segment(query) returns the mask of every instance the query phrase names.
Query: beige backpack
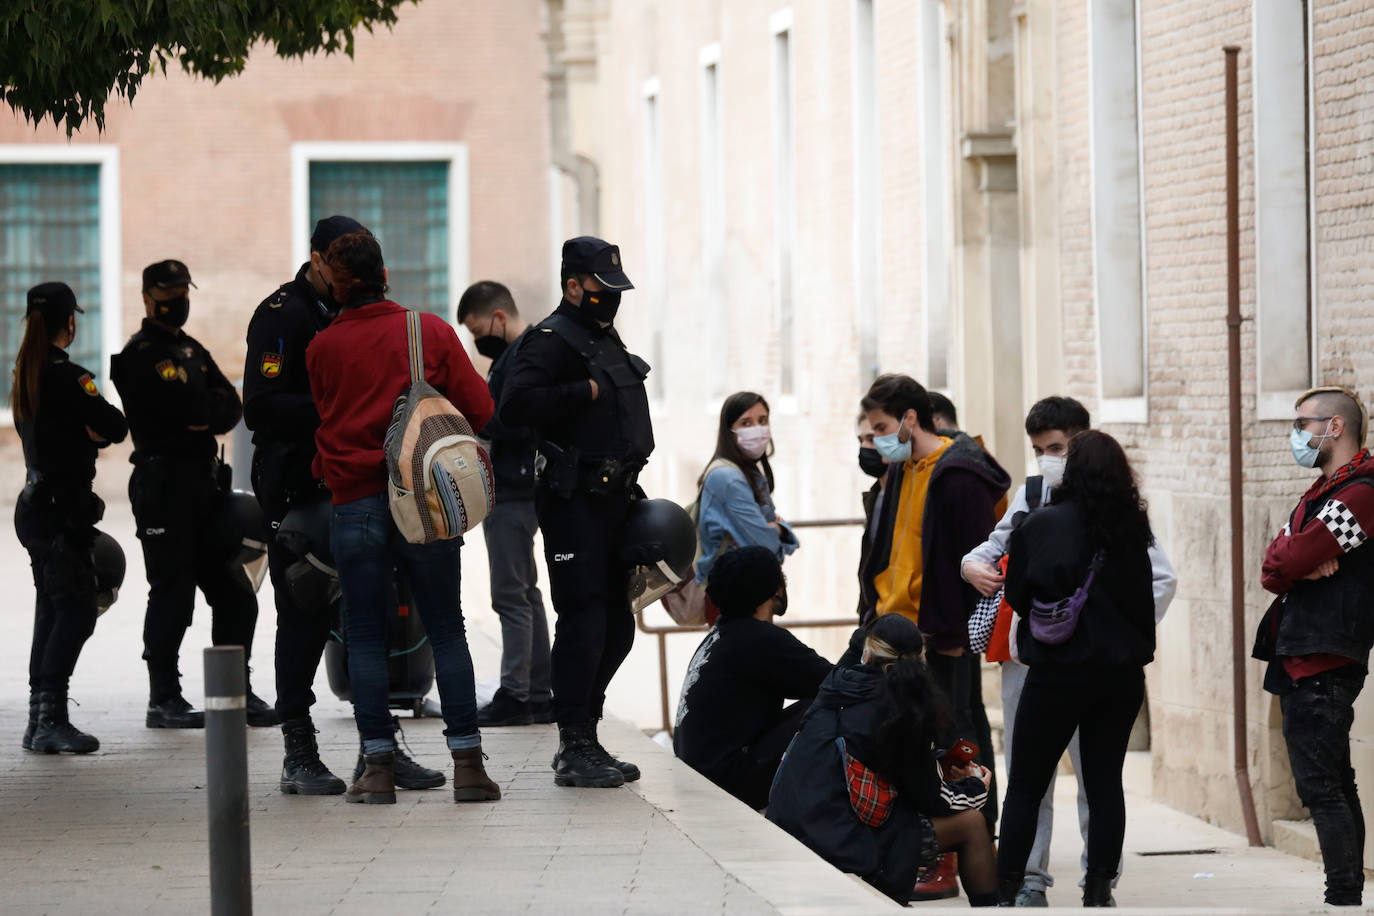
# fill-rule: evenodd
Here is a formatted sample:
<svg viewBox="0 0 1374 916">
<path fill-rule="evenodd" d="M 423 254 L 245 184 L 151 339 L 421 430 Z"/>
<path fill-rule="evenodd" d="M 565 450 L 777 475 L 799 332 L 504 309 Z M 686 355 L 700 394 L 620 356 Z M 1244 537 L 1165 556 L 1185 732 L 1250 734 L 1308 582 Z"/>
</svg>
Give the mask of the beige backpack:
<svg viewBox="0 0 1374 916">
<path fill-rule="evenodd" d="M 458 537 L 480 524 L 490 511 L 495 496 L 490 457 L 480 445 L 469 422 L 453 404 L 425 380 L 420 316 L 416 311 L 407 310 L 411 385 L 396 401 L 384 444 L 389 483 L 389 502 L 395 524 L 409 543 L 422 544 Z"/>
</svg>

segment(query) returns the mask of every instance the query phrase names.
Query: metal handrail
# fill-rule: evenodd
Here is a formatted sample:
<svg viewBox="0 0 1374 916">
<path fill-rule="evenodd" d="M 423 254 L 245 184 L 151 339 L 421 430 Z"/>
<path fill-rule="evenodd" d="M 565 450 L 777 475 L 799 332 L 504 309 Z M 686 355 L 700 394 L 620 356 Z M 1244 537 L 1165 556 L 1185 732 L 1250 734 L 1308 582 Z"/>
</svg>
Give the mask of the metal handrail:
<svg viewBox="0 0 1374 916">
<path fill-rule="evenodd" d="M 641 632 L 655 636 L 657 641 L 662 730 L 672 735 L 672 724 L 669 716 L 666 641 L 668 635 L 708 631 L 709 627 L 705 625 L 689 626 L 676 625 L 654 626 L 646 624 L 641 611 L 635 614 L 637 627 Z M 856 627 L 859 623 L 855 616 L 843 618 L 831 618 L 815 620 L 799 620 L 780 621 L 775 624 L 785 629 Z M 864 526 L 865 520 L 860 518 L 805 520 L 787 523 L 792 529 L 857 526 Z"/>
</svg>

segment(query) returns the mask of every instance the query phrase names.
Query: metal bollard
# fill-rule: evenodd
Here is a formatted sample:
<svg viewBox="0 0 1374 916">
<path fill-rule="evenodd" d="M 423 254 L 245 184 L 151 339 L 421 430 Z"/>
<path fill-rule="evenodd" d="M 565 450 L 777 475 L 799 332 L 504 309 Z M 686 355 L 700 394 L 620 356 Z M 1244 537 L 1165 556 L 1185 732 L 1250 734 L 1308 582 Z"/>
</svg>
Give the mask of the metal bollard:
<svg viewBox="0 0 1374 916">
<path fill-rule="evenodd" d="M 247 758 L 246 681 L 244 649 L 238 645 L 204 649 L 205 699 L 205 729 L 211 909 L 212 916 L 245 916 L 252 913 L 249 809 L 247 797 Z"/>
</svg>

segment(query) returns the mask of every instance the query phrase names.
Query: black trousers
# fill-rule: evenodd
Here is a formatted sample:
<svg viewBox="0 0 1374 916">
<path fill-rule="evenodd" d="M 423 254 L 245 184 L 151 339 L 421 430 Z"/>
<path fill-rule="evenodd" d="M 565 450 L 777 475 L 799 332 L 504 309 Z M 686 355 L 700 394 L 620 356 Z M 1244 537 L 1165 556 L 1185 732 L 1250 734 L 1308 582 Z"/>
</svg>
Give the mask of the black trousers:
<svg viewBox="0 0 1374 916">
<path fill-rule="evenodd" d="M 1038 808 L 1075 729 L 1079 730 L 1083 781 L 1089 808 L 1087 870 L 1091 874 L 1114 878 L 1120 861 L 1126 823 L 1122 771 L 1129 738 L 1144 696 L 1144 673 L 1142 668 L 1119 670 L 1055 670 L 1032 666 L 1027 676 L 1016 715 L 1012 757 L 999 846 L 999 874 L 1005 876 L 1023 873 L 1037 830 Z"/>
<path fill-rule="evenodd" d="M 777 721 L 739 754 L 719 773 L 705 775 L 726 791 L 755 809 L 767 807 L 770 789 L 783 755 L 799 728 L 802 719 L 814 701 L 814 697 L 808 697 L 790 704 L 781 710 Z"/>
<path fill-rule="evenodd" d="M 29 553 L 36 595 L 34 626 L 29 668 L 29 690 L 65 692 L 84 644 L 93 632 L 97 617 L 96 582 L 91 550 L 94 529 L 84 526 L 69 527 L 70 519 L 52 519 L 20 500 L 16 507 L 16 534 Z"/>
<path fill-rule="evenodd" d="M 1280 696 L 1283 732 L 1299 797 L 1312 814 L 1326 875 L 1325 902 L 1332 905 L 1358 905 L 1362 902 L 1365 826 L 1351 762 L 1349 736 L 1353 720 L 1353 703 L 1361 691 L 1365 676 L 1356 664 L 1298 680 L 1292 692 Z"/>
<path fill-rule="evenodd" d="M 628 574 L 619 557 L 622 530 L 629 506 L 628 494 L 600 496 L 579 492 L 565 498 L 542 488 L 536 494 L 536 510 L 543 535 L 553 603 L 557 618 L 551 652 L 551 678 L 555 719 L 561 725 L 584 723 L 601 717 L 607 687 L 631 649 L 636 629 L 627 594 Z"/>
<path fill-rule="evenodd" d="M 257 615 L 257 597 L 245 575 L 230 569 L 227 558 L 212 551 L 208 524 L 218 496 L 212 460 L 156 458 L 137 463 L 130 479 L 130 498 L 143 550 L 149 593 L 144 630 L 144 658 L 148 664 L 155 702 L 180 690 L 177 669 L 180 646 L 193 615 L 196 588 L 200 588 L 212 610 L 212 644 L 244 646 L 246 658 L 251 649 Z"/>
<path fill-rule="evenodd" d="M 330 610 L 301 608 L 294 601 L 288 586 L 286 569 L 297 559 L 290 551 L 273 541 L 268 546 L 269 574 L 272 582 L 277 613 L 277 627 L 275 641 L 276 709 L 283 721 L 308 716 L 316 698 L 313 687 L 319 665 L 335 616 Z"/>
</svg>

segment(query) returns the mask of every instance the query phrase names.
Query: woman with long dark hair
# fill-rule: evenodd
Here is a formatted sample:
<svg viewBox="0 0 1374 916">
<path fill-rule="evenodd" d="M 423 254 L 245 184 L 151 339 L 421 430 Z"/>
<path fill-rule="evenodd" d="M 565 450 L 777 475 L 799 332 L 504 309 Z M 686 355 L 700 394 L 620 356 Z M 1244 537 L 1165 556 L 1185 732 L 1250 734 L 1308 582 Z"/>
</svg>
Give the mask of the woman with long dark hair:
<svg viewBox="0 0 1374 916">
<path fill-rule="evenodd" d="M 919 870 L 947 852 L 956 852 L 963 886 L 973 907 L 997 904 L 996 858 L 987 821 L 980 810 L 987 799 L 990 771 L 973 762 L 941 772 L 933 741 L 944 729 L 950 712 L 923 659 L 924 640 L 914 622 L 892 613 L 857 631 L 850 643 L 861 663 L 837 666 L 825 680 L 780 765 L 768 799 L 767 817 L 839 869 L 856 874 L 904 906 L 911 898 Z"/>
<path fill-rule="evenodd" d="M 1031 514 L 1011 535 L 1005 589 L 1008 602 L 1021 618 L 1015 636 L 1021 660 L 1029 667 L 1014 725 L 1013 755 L 1001 829 L 998 890 L 1007 904 L 1015 900 L 1036 830 L 1038 805 L 1075 730 L 1079 732 L 1089 820 L 1084 906 L 1110 906 L 1125 830 L 1125 808 L 1121 774 L 1130 734 L 1144 697 L 1144 666 L 1152 660 L 1156 642 L 1150 547 L 1154 540 L 1146 509 L 1123 448 L 1108 434 L 1090 429 L 1070 439 L 1063 481 L 1053 494 L 1053 504 Z"/>
<path fill-rule="evenodd" d="M 76 336 L 76 312 L 82 312 L 69 285 L 51 281 L 28 290 L 26 325 L 15 366 L 9 405 L 22 442 L 27 472 L 26 485 L 16 504 L 15 525 L 18 538 L 30 555 L 36 595 L 35 620 L 29 670 L 30 695 L 29 718 L 21 746 L 46 753 L 92 753 L 100 747 L 98 739 L 77 729 L 68 719 L 68 683 L 85 642 L 93 632 L 98 613 L 96 576 L 92 548 L 104 506 L 92 489 L 97 449 L 125 438 L 128 430 L 124 415 L 101 397 L 92 373 L 71 361 L 65 350 Z"/>
<path fill-rule="evenodd" d="M 772 498 L 775 481 L 769 458 L 773 453 L 768 402 L 755 392 L 738 392 L 728 397 L 721 408 L 715 450 L 699 480 L 698 535 L 702 555 L 697 564 L 696 581 L 706 583 L 714 558 L 724 550 L 745 546 L 761 546 L 771 550 L 780 562 L 800 546 L 792 530 L 778 517 Z"/>
<path fill-rule="evenodd" d="M 454 763 L 453 796 L 455 801 L 495 801 L 501 792 L 485 771 L 477 719 L 472 666 L 460 604 L 460 538 L 413 545 L 402 536 L 390 512 L 384 446 L 395 400 L 411 385 L 407 309 L 387 298 L 387 275 L 379 242 L 366 230 L 338 236 L 325 254 L 321 275 L 342 311 L 329 326 L 314 337 L 307 350 L 307 370 L 321 420 L 316 436 L 315 472 L 323 477 L 332 495 L 331 546 L 339 572 L 355 718 L 363 747 L 364 767 L 345 795 L 350 803 L 395 804 L 397 750 L 388 702 L 387 614 L 393 573 L 398 567 L 409 584 L 432 648 L 447 745 Z M 451 326 L 437 315 L 422 314 L 420 323 L 423 377 L 461 411 L 477 431 L 492 417 L 493 405 L 484 380 L 477 374 Z"/>
</svg>

